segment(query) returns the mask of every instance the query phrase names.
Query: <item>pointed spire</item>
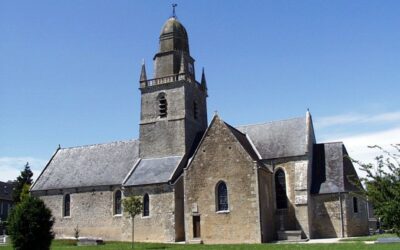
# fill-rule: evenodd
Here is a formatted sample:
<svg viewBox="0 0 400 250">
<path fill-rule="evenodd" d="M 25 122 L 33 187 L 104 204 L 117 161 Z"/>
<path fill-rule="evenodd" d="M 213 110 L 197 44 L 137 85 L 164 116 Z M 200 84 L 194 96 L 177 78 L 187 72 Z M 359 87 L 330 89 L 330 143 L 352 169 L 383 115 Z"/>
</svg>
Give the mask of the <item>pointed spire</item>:
<svg viewBox="0 0 400 250">
<path fill-rule="evenodd" d="M 145 62 L 143 58 L 142 65 L 140 78 L 140 82 L 148 81 L 147 80 L 146 70 L 145 67 Z"/>
<path fill-rule="evenodd" d="M 206 93 L 207 93 L 207 85 L 206 80 L 204 66 L 202 69 L 201 84 L 201 86 Z"/>
</svg>

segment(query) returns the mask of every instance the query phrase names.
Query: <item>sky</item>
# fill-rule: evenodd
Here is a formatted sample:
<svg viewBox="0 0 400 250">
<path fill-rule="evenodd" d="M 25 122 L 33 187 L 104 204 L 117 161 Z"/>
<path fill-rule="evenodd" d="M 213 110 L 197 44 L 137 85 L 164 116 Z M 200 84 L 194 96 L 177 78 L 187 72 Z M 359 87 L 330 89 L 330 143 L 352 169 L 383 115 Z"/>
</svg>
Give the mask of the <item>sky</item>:
<svg viewBox="0 0 400 250">
<path fill-rule="evenodd" d="M 140 107 L 139 79 L 141 64 L 145 60 L 148 77 L 152 76 L 154 55 L 158 49 L 158 39 L 162 25 L 172 14 L 171 3 L 177 3 L 176 15 L 188 31 L 191 55 L 195 60 L 198 81 L 204 66 L 208 85 L 208 116 L 210 122 L 215 110 L 224 121 L 236 126 L 305 116 L 307 109 L 312 113 L 317 142 L 343 141 L 352 157 L 367 162 L 379 153 L 366 147 L 377 144 L 386 147 L 400 142 L 400 6 L 400 1 L 297 0 L 263 1 L 164 1 L 107 1 L 103 0 L 35 1 L 2 0 L 0 7 L 0 182 L 15 179 L 28 161 L 36 178 L 59 145 L 69 147 L 138 138 Z"/>
</svg>

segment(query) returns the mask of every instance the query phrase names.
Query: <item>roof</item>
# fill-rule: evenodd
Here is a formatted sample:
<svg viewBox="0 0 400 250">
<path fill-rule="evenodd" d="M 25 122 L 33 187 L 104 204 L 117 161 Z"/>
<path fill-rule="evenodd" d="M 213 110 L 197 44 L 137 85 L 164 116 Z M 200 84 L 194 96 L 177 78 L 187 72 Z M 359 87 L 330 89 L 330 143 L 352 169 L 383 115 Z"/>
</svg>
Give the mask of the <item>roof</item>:
<svg viewBox="0 0 400 250">
<path fill-rule="evenodd" d="M 5 200 L 12 201 L 12 194 L 14 186 L 14 182 L 1 182 L 0 180 L 0 200 Z"/>
<path fill-rule="evenodd" d="M 342 192 L 360 191 L 360 185 L 354 182 L 358 180 L 358 176 L 351 161 L 348 157 L 347 152 L 342 142 L 335 142 L 331 143 L 315 144 L 314 146 L 312 170 L 312 180 L 311 193 L 316 194 L 324 194 Z"/>
<path fill-rule="evenodd" d="M 161 32 L 161 36 L 166 34 L 173 33 L 187 39 L 187 32 L 183 25 L 180 23 L 176 17 L 170 17 L 165 23 L 162 28 Z"/>
<path fill-rule="evenodd" d="M 125 186 L 132 186 L 152 184 L 159 183 L 165 183 L 169 181 L 182 160 L 183 156 L 171 156 L 167 157 L 146 159 L 142 159 L 138 162 L 133 171 L 127 179 L 123 184 Z"/>
<path fill-rule="evenodd" d="M 258 160 L 259 157 L 258 157 L 257 153 L 253 147 L 251 143 L 246 136 L 246 135 L 235 128 L 226 123 L 225 123 L 232 133 L 236 138 L 242 146 L 250 156 L 253 160 Z"/>
<path fill-rule="evenodd" d="M 243 133 L 247 134 L 250 138 L 263 159 L 271 159 L 283 157 L 299 156 L 307 153 L 307 132 L 306 117 L 300 117 L 287 120 L 277 121 L 262 124 L 239 126 L 236 128 Z"/>
<path fill-rule="evenodd" d="M 31 191 L 58 189 L 65 188 L 84 187 L 110 185 L 121 185 L 125 177 L 133 167 L 138 158 L 139 148 L 139 140 L 131 140 L 129 141 L 124 141 L 78 147 L 59 149 L 47 165 L 32 187 Z"/>
</svg>

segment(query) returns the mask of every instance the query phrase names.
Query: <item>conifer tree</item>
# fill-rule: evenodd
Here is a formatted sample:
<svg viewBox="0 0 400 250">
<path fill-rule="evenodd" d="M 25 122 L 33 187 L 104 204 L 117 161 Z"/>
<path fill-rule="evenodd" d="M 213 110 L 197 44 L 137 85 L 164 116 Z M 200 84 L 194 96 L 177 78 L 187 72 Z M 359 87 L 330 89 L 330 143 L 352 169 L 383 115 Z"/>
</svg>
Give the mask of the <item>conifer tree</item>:
<svg viewBox="0 0 400 250">
<path fill-rule="evenodd" d="M 24 191 L 24 185 L 26 190 L 26 185 L 30 186 L 31 185 L 33 181 L 32 179 L 33 173 L 30 168 L 28 161 L 25 166 L 23 172 L 22 170 L 20 176 L 17 177 L 12 195 L 13 201 L 16 204 L 20 202 L 21 200 L 21 193 Z"/>
</svg>

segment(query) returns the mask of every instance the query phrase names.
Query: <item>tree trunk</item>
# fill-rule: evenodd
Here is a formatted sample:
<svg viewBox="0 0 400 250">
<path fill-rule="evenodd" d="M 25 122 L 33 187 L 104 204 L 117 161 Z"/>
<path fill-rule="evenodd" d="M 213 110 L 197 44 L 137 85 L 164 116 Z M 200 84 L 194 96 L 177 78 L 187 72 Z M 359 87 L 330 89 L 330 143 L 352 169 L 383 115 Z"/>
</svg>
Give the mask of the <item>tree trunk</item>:
<svg viewBox="0 0 400 250">
<path fill-rule="evenodd" d="M 130 217 L 132 218 L 132 245 L 131 247 L 133 250 L 134 246 L 134 217 Z"/>
</svg>

